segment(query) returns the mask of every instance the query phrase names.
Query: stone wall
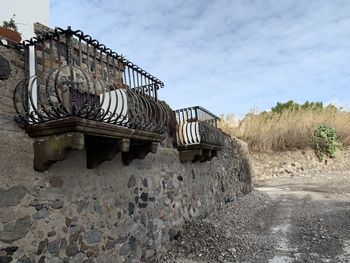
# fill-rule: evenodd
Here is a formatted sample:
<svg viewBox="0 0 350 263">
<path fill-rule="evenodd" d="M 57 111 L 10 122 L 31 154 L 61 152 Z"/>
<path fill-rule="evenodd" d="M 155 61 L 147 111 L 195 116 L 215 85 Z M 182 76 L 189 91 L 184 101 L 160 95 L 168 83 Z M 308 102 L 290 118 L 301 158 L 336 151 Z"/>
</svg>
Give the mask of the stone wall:
<svg viewBox="0 0 350 263">
<path fill-rule="evenodd" d="M 0 262 L 112 262 L 154 262 L 156 258 L 168 249 L 181 233 L 181 225 L 189 218 L 202 216 L 230 201 L 251 190 L 250 166 L 246 144 L 238 140 L 233 140 L 226 137 L 225 148 L 211 162 L 197 163 L 180 163 L 177 149 L 160 146 L 157 154 L 150 154 L 143 160 L 135 160 L 128 166 L 124 166 L 119 155 L 95 169 L 86 169 L 84 151 L 73 151 L 67 160 L 57 163 L 44 173 L 35 172 L 33 168 L 33 140 L 12 120 L 15 114 L 12 102 L 12 94 L 16 83 L 24 78 L 23 53 L 0 46 L 0 71 L 4 73 L 8 65 L 10 70 L 8 75 L 0 74 L 0 164 Z"/>
<path fill-rule="evenodd" d="M 313 150 L 291 151 L 268 153 L 255 153 L 250 155 L 253 171 L 253 175 L 254 181 L 265 180 L 263 179 L 274 177 L 283 177 L 304 176 L 320 174 L 330 171 L 350 171 L 350 149 L 345 150 L 340 151 L 335 159 L 329 158 L 325 158 L 321 163 L 318 159 Z"/>
</svg>

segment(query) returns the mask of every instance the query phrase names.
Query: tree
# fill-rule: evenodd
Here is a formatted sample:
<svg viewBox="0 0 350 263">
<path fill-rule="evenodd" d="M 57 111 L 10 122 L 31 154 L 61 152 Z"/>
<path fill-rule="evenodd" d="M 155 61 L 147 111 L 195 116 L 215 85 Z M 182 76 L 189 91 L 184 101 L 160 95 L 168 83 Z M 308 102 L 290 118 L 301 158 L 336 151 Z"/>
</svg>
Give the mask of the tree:
<svg viewBox="0 0 350 263">
<path fill-rule="evenodd" d="M 278 113 L 280 114 L 286 111 L 294 111 L 294 112 L 302 110 L 307 111 L 320 111 L 324 109 L 338 111 L 338 108 L 331 104 L 324 106 L 322 102 L 311 102 L 307 101 L 303 104 L 299 104 L 295 102 L 291 100 L 285 103 L 277 102 L 276 106 L 272 107 L 271 110 L 272 113 Z"/>
<path fill-rule="evenodd" d="M 3 21 L 3 27 L 14 30 L 14 31 L 18 31 L 18 29 L 17 25 L 15 21 L 15 13 L 9 21 Z"/>
</svg>

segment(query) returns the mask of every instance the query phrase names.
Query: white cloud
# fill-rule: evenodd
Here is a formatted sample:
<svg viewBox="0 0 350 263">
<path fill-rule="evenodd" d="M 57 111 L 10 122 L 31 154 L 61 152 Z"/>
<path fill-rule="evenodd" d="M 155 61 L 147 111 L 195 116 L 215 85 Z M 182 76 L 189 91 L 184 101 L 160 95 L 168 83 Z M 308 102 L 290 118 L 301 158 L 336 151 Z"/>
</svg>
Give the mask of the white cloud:
<svg viewBox="0 0 350 263">
<path fill-rule="evenodd" d="M 52 25 L 71 25 L 91 35 L 116 51 L 124 54 L 131 60 L 164 81 L 167 87 L 161 91 L 161 96 L 175 108 L 199 104 L 218 114 L 233 112 L 241 115 L 252 108 L 266 109 L 272 106 L 278 101 L 286 101 L 291 99 L 302 102 L 306 100 L 324 102 L 334 99 L 349 100 L 350 64 L 350 2 L 346 0 L 340 1 L 290 1 L 264 0 L 248 1 L 244 0 L 190 1 L 163 1 L 159 0 L 129 1 L 84 1 L 80 0 L 63 1 L 54 0 L 51 5 Z"/>
</svg>

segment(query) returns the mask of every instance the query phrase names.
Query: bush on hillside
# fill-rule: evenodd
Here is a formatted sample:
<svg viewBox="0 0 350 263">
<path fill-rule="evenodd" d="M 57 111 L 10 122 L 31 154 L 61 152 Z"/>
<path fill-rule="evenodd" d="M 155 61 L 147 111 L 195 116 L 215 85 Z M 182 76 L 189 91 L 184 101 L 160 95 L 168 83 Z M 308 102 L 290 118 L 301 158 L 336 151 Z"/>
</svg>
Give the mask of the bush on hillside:
<svg viewBox="0 0 350 263">
<path fill-rule="evenodd" d="M 325 155 L 331 158 L 335 158 L 336 156 L 337 151 L 341 148 L 342 144 L 341 143 L 338 139 L 335 128 L 332 128 L 324 124 L 319 124 L 315 130 L 314 131 L 313 139 L 313 143 L 316 154 L 320 161 L 322 161 Z"/>
<path fill-rule="evenodd" d="M 299 104 L 291 100 L 285 103 L 277 102 L 276 106 L 272 107 L 271 109 L 271 113 L 278 113 L 280 114 L 287 111 L 297 112 L 298 111 L 321 111 L 325 109 L 331 110 L 338 111 L 338 108 L 331 104 L 324 106 L 322 102 L 311 102 L 307 101 L 303 104 Z"/>
</svg>

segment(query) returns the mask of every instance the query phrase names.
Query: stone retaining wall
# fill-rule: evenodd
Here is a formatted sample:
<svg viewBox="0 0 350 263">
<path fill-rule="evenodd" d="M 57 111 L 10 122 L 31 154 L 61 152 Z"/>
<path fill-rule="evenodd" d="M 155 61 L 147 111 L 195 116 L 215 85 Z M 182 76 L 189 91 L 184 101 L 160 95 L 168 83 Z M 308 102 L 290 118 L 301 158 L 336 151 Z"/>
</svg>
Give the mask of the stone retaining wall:
<svg viewBox="0 0 350 263">
<path fill-rule="evenodd" d="M 321 162 L 318 159 L 313 150 L 291 151 L 268 153 L 256 153 L 249 155 L 252 163 L 254 181 L 262 180 L 267 178 L 288 176 L 289 177 L 321 174 L 327 171 L 350 171 L 350 150 L 349 149 L 338 152 L 336 159 L 326 158 Z"/>
<path fill-rule="evenodd" d="M 248 158 L 247 145 L 239 140 L 232 140 L 226 137 L 226 146 L 213 161 L 202 163 L 180 163 L 177 150 L 166 146 L 160 146 L 157 154 L 150 154 L 143 160 L 135 160 L 128 166 L 124 166 L 119 155 L 95 169 L 86 169 L 84 151 L 73 152 L 66 160 L 55 164 L 47 171 L 43 173 L 35 172 L 33 168 L 33 141 L 13 120 L 15 112 L 12 103 L 12 94 L 16 83 L 24 78 L 23 64 L 23 56 L 20 52 L 0 46 L 0 72 L 5 73 L 6 69 L 10 69 L 9 74 L 0 74 L 0 227 L 0 262 L 114 262 L 154 262 L 156 258 L 168 249 L 181 233 L 181 226 L 188 218 L 204 216 L 212 210 L 234 200 L 239 196 L 251 190 L 250 164 Z"/>
</svg>

